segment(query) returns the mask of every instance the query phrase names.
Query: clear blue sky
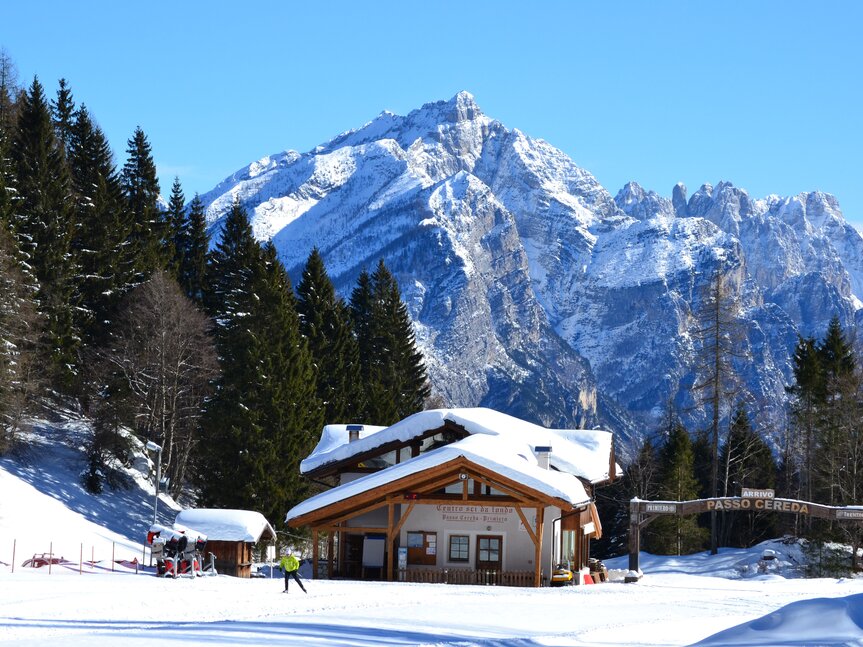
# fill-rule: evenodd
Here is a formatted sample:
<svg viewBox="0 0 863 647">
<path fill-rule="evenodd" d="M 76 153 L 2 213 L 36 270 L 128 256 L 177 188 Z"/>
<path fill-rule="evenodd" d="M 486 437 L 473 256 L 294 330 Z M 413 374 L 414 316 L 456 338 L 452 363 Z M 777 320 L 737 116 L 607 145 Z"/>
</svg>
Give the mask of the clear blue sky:
<svg viewBox="0 0 863 647">
<path fill-rule="evenodd" d="M 861 104 L 863 97 L 863 2 L 736 1 L 555 2 L 366 0 L 301 2 L 196 2 L 50 1 L 0 2 L 0 44 L 16 62 L 21 80 L 28 84 L 35 73 L 53 96 L 58 78 L 66 77 L 78 102 L 85 102 L 110 139 L 119 165 L 125 160 L 126 142 L 138 124 L 150 138 L 165 194 L 178 174 L 188 197 L 207 190 L 239 168 L 267 154 L 287 149 L 306 151 L 345 130 L 359 127 L 385 109 L 400 114 L 468 89 L 486 114 L 563 150 L 614 194 L 630 179 L 669 197 L 674 183 L 684 181 L 691 195 L 702 183 L 729 180 L 755 197 L 822 189 L 837 196 L 848 220 L 863 224 Z"/>
</svg>

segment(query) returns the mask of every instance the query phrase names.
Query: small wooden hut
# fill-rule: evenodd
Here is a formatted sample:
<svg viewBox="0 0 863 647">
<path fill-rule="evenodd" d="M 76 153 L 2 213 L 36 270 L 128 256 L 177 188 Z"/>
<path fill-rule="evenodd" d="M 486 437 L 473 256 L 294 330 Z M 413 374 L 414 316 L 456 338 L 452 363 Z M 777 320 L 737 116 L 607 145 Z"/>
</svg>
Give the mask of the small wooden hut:
<svg viewBox="0 0 863 647">
<path fill-rule="evenodd" d="M 262 514 L 257 511 L 225 509 L 190 509 L 181 511 L 177 516 L 176 523 L 193 528 L 207 536 L 206 552 L 214 554 L 216 561 L 216 568 L 219 573 L 244 578 L 250 577 L 253 560 L 252 551 L 254 546 L 261 541 L 275 541 L 276 535 L 275 530 Z"/>
</svg>

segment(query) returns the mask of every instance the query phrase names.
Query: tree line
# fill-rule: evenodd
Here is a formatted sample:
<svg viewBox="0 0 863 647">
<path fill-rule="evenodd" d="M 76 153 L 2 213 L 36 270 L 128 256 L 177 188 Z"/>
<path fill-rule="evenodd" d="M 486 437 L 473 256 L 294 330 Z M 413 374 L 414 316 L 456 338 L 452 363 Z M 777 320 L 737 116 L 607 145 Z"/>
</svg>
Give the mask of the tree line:
<svg viewBox="0 0 863 647">
<path fill-rule="evenodd" d="M 27 88 L 19 87 L 14 62 L 0 49 L 0 383 L 0 453 L 14 451 L 27 415 L 72 406 L 91 421 L 93 432 L 82 480 L 93 493 L 122 481 L 117 465 L 130 462 L 133 438 L 156 443 L 171 494 L 178 495 L 192 483 L 200 505 L 256 509 L 278 523 L 288 508 L 307 494 L 297 464 L 312 450 L 324 422 L 362 422 L 387 425 L 421 409 L 430 392 L 425 369 L 396 280 L 382 260 L 372 272 L 362 270 L 348 302 L 337 296 L 318 248 L 311 251 L 295 290 L 272 244 L 255 240 L 245 209 L 236 201 L 225 218 L 219 240 L 211 245 L 204 205 L 197 194 L 188 203 L 177 178 L 164 206 L 150 143 L 139 126 L 130 138 L 123 167 L 116 166 L 109 143 L 87 106 L 77 103 L 67 82 L 61 79 L 55 98 L 50 101 L 37 77 Z"/>
<path fill-rule="evenodd" d="M 739 392 L 716 452 L 713 424 L 690 433 L 670 408 L 661 427 L 642 441 L 619 481 L 599 491 L 596 498 L 609 532 L 595 548 L 603 554 L 620 554 L 628 551 L 629 499 L 682 501 L 719 496 L 740 496 L 742 487 L 774 489 L 777 497 L 796 499 L 837 506 L 862 504 L 863 490 L 863 371 L 850 334 L 843 330 L 837 316 L 832 318 L 822 339 L 798 337 L 793 360 L 793 383 L 786 388 L 791 396 L 789 425 L 777 434 L 753 425 L 755 404 Z M 715 513 L 716 544 L 729 547 L 748 547 L 765 540 L 784 535 L 807 539 L 811 548 L 839 542 L 852 548 L 844 567 L 860 568 L 858 550 L 863 544 L 863 533 L 858 523 L 839 522 L 753 510 Z M 642 530 L 642 549 L 659 554 L 689 554 L 711 547 L 711 514 L 697 516 L 661 516 Z"/>
</svg>

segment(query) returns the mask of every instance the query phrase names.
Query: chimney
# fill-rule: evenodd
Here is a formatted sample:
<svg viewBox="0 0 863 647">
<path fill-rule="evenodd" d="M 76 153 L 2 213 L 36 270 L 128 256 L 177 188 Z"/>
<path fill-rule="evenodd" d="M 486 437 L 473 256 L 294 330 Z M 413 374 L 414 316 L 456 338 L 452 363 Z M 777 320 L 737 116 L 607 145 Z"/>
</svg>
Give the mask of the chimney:
<svg viewBox="0 0 863 647">
<path fill-rule="evenodd" d="M 551 446 L 536 446 L 534 449 L 537 459 L 539 468 L 549 470 L 549 459 L 552 448 Z"/>
<path fill-rule="evenodd" d="M 363 425 L 347 425 L 348 437 L 349 442 L 351 443 L 359 439 L 360 432 L 363 430 Z"/>
</svg>

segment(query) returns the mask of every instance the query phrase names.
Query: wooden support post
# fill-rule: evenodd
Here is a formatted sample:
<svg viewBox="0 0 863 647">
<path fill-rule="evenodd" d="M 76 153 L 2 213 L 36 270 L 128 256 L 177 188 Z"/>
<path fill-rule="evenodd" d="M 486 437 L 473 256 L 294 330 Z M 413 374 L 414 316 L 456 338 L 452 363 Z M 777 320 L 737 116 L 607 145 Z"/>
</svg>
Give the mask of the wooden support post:
<svg viewBox="0 0 863 647">
<path fill-rule="evenodd" d="M 327 552 L 328 556 L 327 561 L 327 575 L 328 579 L 332 579 L 333 575 L 334 561 L 333 555 L 334 551 L 334 532 L 330 531 L 328 534 L 327 547 Z"/>
<path fill-rule="evenodd" d="M 387 546 L 387 576 L 386 581 L 390 582 L 393 581 L 394 559 L 394 546 L 395 542 L 394 531 L 394 504 L 391 500 L 388 504 Z"/>
<path fill-rule="evenodd" d="M 542 548 L 544 525 L 544 507 L 536 507 L 536 524 L 535 557 L 535 577 L 534 586 L 538 588 L 542 586 L 541 565 L 542 567 Z"/>
<path fill-rule="evenodd" d="M 319 550 L 318 541 L 318 531 L 315 526 L 312 530 L 312 564 L 313 568 L 312 575 L 312 579 L 317 579 L 318 573 Z"/>
<path fill-rule="evenodd" d="M 640 573 L 639 557 L 640 549 L 640 523 L 639 502 L 635 501 L 631 501 L 630 506 L 629 546 L 629 571 L 636 574 Z M 639 577 L 630 575 L 625 578 L 625 582 L 634 582 L 638 581 Z"/>
</svg>

